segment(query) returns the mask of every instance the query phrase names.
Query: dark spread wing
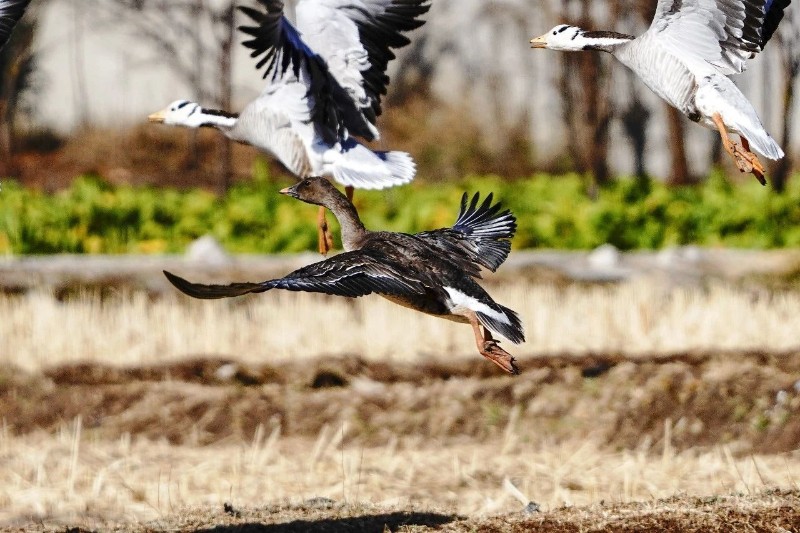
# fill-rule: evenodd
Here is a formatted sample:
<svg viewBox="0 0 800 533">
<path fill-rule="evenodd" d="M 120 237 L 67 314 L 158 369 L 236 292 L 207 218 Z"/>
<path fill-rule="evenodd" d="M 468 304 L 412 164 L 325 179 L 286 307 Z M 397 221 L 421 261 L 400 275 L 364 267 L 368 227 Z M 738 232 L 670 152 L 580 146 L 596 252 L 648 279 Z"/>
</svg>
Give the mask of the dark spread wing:
<svg viewBox="0 0 800 533">
<path fill-rule="evenodd" d="M 491 193 L 480 203 L 480 194 L 476 193 L 468 203 L 468 196 L 465 192 L 461 201 L 461 209 L 454 227 L 421 233 L 416 235 L 443 251 L 451 261 L 455 262 L 473 276 L 480 277 L 480 265 L 494 272 L 507 259 L 511 246 L 510 239 L 514 236 L 516 229 L 516 219 L 509 210 L 501 211 L 502 207 L 500 203 L 492 205 L 493 197 Z"/>
<path fill-rule="evenodd" d="M 672 46 L 689 54 L 698 55 L 718 68 L 725 74 L 741 73 L 746 67 L 746 61 L 762 50 L 773 34 L 792 0 L 659 0 L 658 6 L 651 30 L 658 32 L 671 42 Z"/>
<path fill-rule="evenodd" d="M 228 285 L 206 285 L 193 283 L 165 271 L 164 274 L 171 283 L 182 292 L 195 298 L 212 299 L 241 296 L 250 293 L 261 293 L 275 288 L 293 291 L 311 292 L 350 297 L 358 297 L 374 293 L 399 296 L 425 293 L 423 285 L 419 282 L 409 279 L 390 264 L 387 264 L 369 250 L 358 250 L 340 254 L 323 261 L 301 268 L 282 278 L 258 283 L 236 283 Z"/>
<path fill-rule="evenodd" d="M 762 28 L 760 46 L 762 50 L 776 31 L 779 24 L 784 17 L 785 9 L 791 4 L 791 0 L 767 0 L 766 7 L 765 6 L 766 14 Z"/>
<path fill-rule="evenodd" d="M 313 100 L 311 117 L 324 141 L 333 144 L 351 133 L 373 141 L 376 133 L 373 126 L 368 122 L 348 93 L 330 72 L 323 58 L 312 50 L 303 40 L 300 34 L 284 16 L 283 11 L 284 3 L 280 0 L 257 0 L 266 8 L 266 12 L 241 5 L 240 10 L 255 22 L 256 26 L 240 26 L 239 30 L 253 38 L 242 43 L 246 47 L 252 49 L 251 56 L 260 58 L 257 64 L 258 69 L 264 68 L 264 77 L 275 83 L 288 73 L 307 84 L 309 98 Z"/>
<path fill-rule="evenodd" d="M 357 102 L 368 120 L 374 124 L 377 116 L 381 115 L 381 98 L 386 94 L 389 78 L 386 74 L 388 64 L 395 56 L 392 50 L 408 45 L 411 41 L 403 33 L 416 29 L 425 23 L 418 18 L 430 9 L 429 0 L 302 0 L 297 7 L 297 24 L 308 44 L 324 57 L 332 73 Z"/>
<path fill-rule="evenodd" d="M 261 283 L 235 283 L 228 285 L 209 285 L 192 283 L 185 279 L 166 271 L 162 271 L 168 280 L 178 289 L 185 294 L 192 297 L 200 299 L 217 299 L 229 297 L 241 296 L 250 293 L 266 292 L 271 287 L 266 287 Z"/>
<path fill-rule="evenodd" d="M 9 38 L 14 27 L 24 14 L 25 10 L 30 2 L 30 0 L 0 0 L 0 49 L 5 45 Z"/>
</svg>

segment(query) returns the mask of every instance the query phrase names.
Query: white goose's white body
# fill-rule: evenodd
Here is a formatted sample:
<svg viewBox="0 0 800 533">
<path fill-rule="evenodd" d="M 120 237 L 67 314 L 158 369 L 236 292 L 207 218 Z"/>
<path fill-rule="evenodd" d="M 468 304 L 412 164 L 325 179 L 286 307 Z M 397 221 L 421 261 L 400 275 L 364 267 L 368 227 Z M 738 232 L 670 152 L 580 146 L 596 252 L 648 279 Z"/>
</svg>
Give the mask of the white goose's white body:
<svg viewBox="0 0 800 533">
<path fill-rule="evenodd" d="M 342 185 L 362 189 L 380 189 L 408 183 L 414 178 L 415 166 L 413 159 L 406 152 L 375 152 L 350 137 L 330 144 L 317 134 L 304 99 L 307 92 L 305 84 L 293 81 L 268 86 L 261 96 L 246 106 L 230 128 L 223 125 L 218 128 L 231 139 L 249 144 L 276 157 L 288 169 L 298 177 L 329 176 Z"/>
<path fill-rule="evenodd" d="M 428 11 L 427 0 L 301 0 L 297 6 L 297 30 L 283 15 L 283 3 L 279 0 L 259 0 L 267 12 L 246 8 L 241 8 L 258 26 L 239 28 L 253 38 L 243 44 L 253 50 L 252 57 L 261 57 L 257 68 L 266 67 L 265 77 L 268 81 L 262 93 L 238 114 L 205 109 L 194 103 L 180 100 L 150 117 L 150 121 L 189 127 L 215 127 L 233 140 L 252 145 L 276 158 L 297 177 L 328 176 L 349 188 L 379 189 L 411 182 L 416 172 L 415 163 L 408 153 L 373 151 L 354 139 L 354 135 L 371 141 L 380 137 L 374 123 L 381 110 L 380 101 L 388 81 L 385 72 L 388 61 L 394 56 L 390 50 L 410 42 L 400 33 L 423 24 L 416 17 Z"/>
<path fill-rule="evenodd" d="M 759 154 L 774 160 L 782 158 L 785 154 L 765 130 L 754 108 L 734 83 L 715 66 L 701 58 L 684 55 L 680 56 L 655 34 L 648 32 L 629 43 L 621 46 L 614 53 L 615 57 L 635 72 L 650 89 L 692 120 L 712 130 L 718 129 L 712 118 L 716 113 L 722 117 L 728 131 L 744 136 Z"/>
<path fill-rule="evenodd" d="M 609 52 L 636 73 L 649 88 L 692 120 L 712 129 L 721 129 L 716 120 L 721 120 L 725 130 L 739 135 L 757 152 L 770 159 L 780 159 L 785 154 L 766 131 L 753 107 L 728 76 L 746 69 L 746 61 L 761 51 L 774 32 L 791 0 L 659 0 L 655 17 L 648 31 L 636 38 L 612 32 L 589 32 L 572 26 L 562 25 L 531 41 L 533 47 L 567 51 L 596 50 Z M 742 158 L 746 153 L 739 150 L 737 155 Z"/>
</svg>

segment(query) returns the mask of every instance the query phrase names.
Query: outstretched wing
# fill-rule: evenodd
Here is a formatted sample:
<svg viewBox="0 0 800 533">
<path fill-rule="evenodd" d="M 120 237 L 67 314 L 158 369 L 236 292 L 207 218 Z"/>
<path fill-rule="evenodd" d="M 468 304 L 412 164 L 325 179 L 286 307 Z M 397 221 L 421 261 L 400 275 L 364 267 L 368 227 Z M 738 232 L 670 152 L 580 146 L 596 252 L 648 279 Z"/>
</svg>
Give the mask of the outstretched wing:
<svg viewBox="0 0 800 533">
<path fill-rule="evenodd" d="M 650 30 L 669 43 L 671 47 L 691 56 L 699 56 L 715 66 L 725 75 L 745 71 L 746 61 L 762 50 L 775 31 L 791 0 L 659 0 L 655 16 Z"/>
<path fill-rule="evenodd" d="M 303 84 L 295 80 L 284 80 L 267 86 L 259 97 L 249 103 L 241 112 L 237 125 L 245 131 L 254 131 L 260 134 L 251 137 L 251 144 L 257 148 L 272 154 L 291 172 L 300 179 L 313 175 L 313 168 L 309 153 L 315 140 L 317 130 L 311 121 L 311 110 L 304 96 L 306 90 Z"/>
<path fill-rule="evenodd" d="M 30 2 L 30 0 L 0 0 L 0 50 L 5 45 L 9 38 L 14 27 L 24 14 L 25 10 Z"/>
<path fill-rule="evenodd" d="M 283 15 L 283 0 L 258 0 L 267 12 L 241 5 L 240 10 L 255 22 L 255 26 L 240 26 L 239 30 L 253 38 L 243 42 L 244 47 L 252 49 L 251 57 L 260 57 L 256 69 L 264 69 L 264 78 L 274 83 L 290 75 L 305 83 L 312 110 L 311 117 L 325 143 L 332 144 L 352 133 L 371 140 L 375 137 L 374 128 L 364 117 L 348 93 L 330 72 L 323 58 L 312 50 L 305 42 L 297 30 Z"/>
<path fill-rule="evenodd" d="M 388 64 L 395 56 L 392 50 L 408 45 L 411 41 L 402 33 L 414 30 L 425 23 L 418 18 L 430 9 L 429 0 L 301 0 L 297 6 L 297 25 L 308 45 L 325 59 L 330 71 L 350 94 L 369 121 L 374 124 L 381 111 L 381 98 L 386 94 L 389 81 L 386 71 Z"/>
<path fill-rule="evenodd" d="M 514 235 L 517 227 L 514 215 L 508 210 L 501 211 L 502 207 L 500 203 L 492 205 L 493 193 L 489 194 L 479 206 L 480 194 L 476 193 L 469 202 L 467 193 L 463 194 L 458 218 L 453 227 L 416 234 L 429 244 L 437 247 L 445 253 L 450 260 L 455 262 L 473 276 L 480 277 L 480 265 L 494 272 L 507 259 L 511 246 L 510 240 Z"/>
<path fill-rule="evenodd" d="M 282 278 L 258 283 L 235 283 L 228 285 L 208 285 L 192 283 L 166 271 L 164 273 L 168 280 L 182 292 L 194 298 L 207 299 L 215 299 L 240 296 L 250 293 L 261 293 L 275 288 L 293 291 L 311 292 L 350 297 L 358 297 L 374 293 L 398 296 L 424 293 L 423 284 L 408 279 L 389 264 L 376 257 L 368 250 L 357 250 L 340 254 L 323 261 L 301 268 Z"/>
</svg>

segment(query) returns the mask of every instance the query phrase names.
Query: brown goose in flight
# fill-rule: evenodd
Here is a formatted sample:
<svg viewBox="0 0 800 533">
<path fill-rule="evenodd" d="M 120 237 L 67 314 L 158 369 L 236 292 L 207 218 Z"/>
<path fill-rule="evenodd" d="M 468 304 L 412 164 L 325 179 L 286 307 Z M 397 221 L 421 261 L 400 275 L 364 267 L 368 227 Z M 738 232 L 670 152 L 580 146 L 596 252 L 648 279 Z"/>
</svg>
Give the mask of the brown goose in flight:
<svg viewBox="0 0 800 533">
<path fill-rule="evenodd" d="M 282 278 L 256 283 L 236 283 L 229 285 L 205 285 L 192 283 L 165 271 L 170 282 L 187 295 L 203 299 L 213 299 L 265 292 L 275 288 L 356 297 L 375 293 L 403 306 L 428 314 L 471 325 L 479 352 L 508 373 L 518 374 L 514 358 L 499 346 L 491 332 L 497 333 L 514 343 L 524 342 L 523 326 L 516 312 L 495 302 L 477 282 L 481 267 L 494 271 L 504 262 L 510 251 L 510 241 L 516 230 L 516 218 L 508 211 L 502 211 L 499 204 L 492 204 L 491 193 L 481 204 L 477 193 L 469 203 L 466 193 L 462 199 L 459 215 L 453 227 L 414 234 L 367 230 L 361 222 L 353 204 L 324 178 L 310 178 L 280 192 L 306 202 L 324 206 L 333 212 L 340 224 L 345 252 L 297 270 Z"/>
</svg>

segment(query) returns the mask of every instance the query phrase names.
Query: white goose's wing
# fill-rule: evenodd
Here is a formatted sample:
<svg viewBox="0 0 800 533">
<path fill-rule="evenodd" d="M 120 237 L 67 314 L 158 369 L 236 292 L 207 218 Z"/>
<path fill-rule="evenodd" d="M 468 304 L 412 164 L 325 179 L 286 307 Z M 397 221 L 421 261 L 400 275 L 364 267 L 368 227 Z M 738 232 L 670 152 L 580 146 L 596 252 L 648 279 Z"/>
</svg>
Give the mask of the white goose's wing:
<svg viewBox="0 0 800 533">
<path fill-rule="evenodd" d="M 741 72 L 746 69 L 746 61 L 762 50 L 773 34 L 792 0 L 659 0 L 655 17 L 649 31 L 682 55 L 701 58 L 714 66 L 726 75 Z"/>
<path fill-rule="evenodd" d="M 251 57 L 262 56 L 257 64 L 258 70 L 265 67 L 264 76 L 271 83 L 279 83 L 283 81 L 301 80 L 305 83 L 308 97 L 313 103 L 311 118 L 324 142 L 334 144 L 351 133 L 370 139 L 374 137 L 372 128 L 347 92 L 330 72 L 323 58 L 309 48 L 293 25 L 284 17 L 282 0 L 257 0 L 267 11 L 241 6 L 240 10 L 255 22 L 256 26 L 240 26 L 239 30 L 253 38 L 242 43 L 246 47 L 252 49 Z"/>
<path fill-rule="evenodd" d="M 306 85 L 296 80 L 281 80 L 267 86 L 258 98 L 248 104 L 241 113 L 237 122 L 236 129 L 241 128 L 248 132 L 247 141 L 257 148 L 272 153 L 285 167 L 299 178 L 311 177 L 313 169 L 309 156 L 309 150 L 315 139 L 316 130 L 311 120 L 311 105 L 308 99 Z"/>
<path fill-rule="evenodd" d="M 13 28 L 23 15 L 31 0 L 0 0 L 0 49 L 4 46 L 8 40 L 11 34 Z"/>
<path fill-rule="evenodd" d="M 356 102 L 370 123 L 374 124 L 377 116 L 381 114 L 381 99 L 386 93 L 386 87 L 389 81 L 386 71 L 389 61 L 396 58 L 392 50 L 408 45 L 410 41 L 403 33 L 420 27 L 425 22 L 418 18 L 430 9 L 429 0 L 301 0 L 297 6 L 297 25 L 305 42 L 325 60 L 330 71 Z"/>
</svg>

